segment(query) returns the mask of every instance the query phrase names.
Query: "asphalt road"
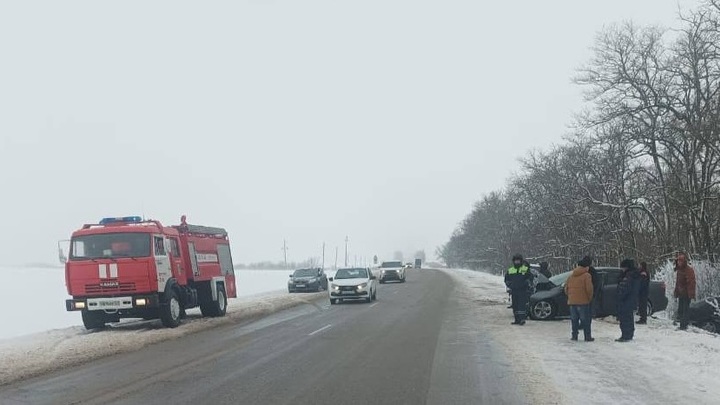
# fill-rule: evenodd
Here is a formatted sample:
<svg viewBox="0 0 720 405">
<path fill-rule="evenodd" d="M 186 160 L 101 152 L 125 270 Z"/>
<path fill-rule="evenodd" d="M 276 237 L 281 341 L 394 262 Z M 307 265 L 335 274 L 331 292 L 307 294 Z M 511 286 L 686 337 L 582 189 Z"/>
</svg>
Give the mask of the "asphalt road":
<svg viewBox="0 0 720 405">
<path fill-rule="evenodd" d="M 467 308 L 471 304 L 453 294 L 454 286 L 451 277 L 438 271 L 422 269 L 410 271 L 406 284 L 379 285 L 377 301 L 372 303 L 348 303 L 330 306 L 327 299 L 281 312 L 257 321 L 214 329 L 148 347 L 136 352 L 119 355 L 0 388 L 0 404 L 316 404 L 515 404 L 528 402 L 514 389 L 511 367 L 501 356 L 490 336 L 482 332 L 482 320 L 472 318 Z"/>
</svg>

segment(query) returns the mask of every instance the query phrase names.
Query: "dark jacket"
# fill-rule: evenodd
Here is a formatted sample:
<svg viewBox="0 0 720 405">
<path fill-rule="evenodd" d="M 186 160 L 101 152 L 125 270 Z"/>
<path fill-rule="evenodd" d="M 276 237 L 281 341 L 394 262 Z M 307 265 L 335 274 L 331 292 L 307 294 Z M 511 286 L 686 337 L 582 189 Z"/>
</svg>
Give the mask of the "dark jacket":
<svg viewBox="0 0 720 405">
<path fill-rule="evenodd" d="M 647 297 L 649 293 L 650 278 L 650 274 L 649 270 L 643 270 L 642 268 L 638 270 L 639 278 L 639 297 Z"/>
<path fill-rule="evenodd" d="M 594 296 L 597 297 L 600 289 L 601 285 L 600 275 L 599 275 L 594 267 L 589 267 L 589 273 L 591 277 L 591 280 L 593 288 Z"/>
<path fill-rule="evenodd" d="M 532 284 L 532 274 L 530 270 L 527 266 L 522 265 L 518 268 L 513 266 L 508 269 L 505 274 L 505 284 L 514 294 L 521 293 L 529 293 L 529 290 Z"/>
<path fill-rule="evenodd" d="M 540 265 L 539 269 L 539 273 L 548 278 L 552 277 L 552 273 L 549 271 L 547 262 L 542 262 Z"/>
<path fill-rule="evenodd" d="M 623 272 L 619 279 L 616 292 L 617 292 L 616 302 L 617 304 L 617 314 L 631 312 L 638 306 L 638 296 L 640 284 L 638 271 L 635 269 L 630 269 Z"/>
</svg>

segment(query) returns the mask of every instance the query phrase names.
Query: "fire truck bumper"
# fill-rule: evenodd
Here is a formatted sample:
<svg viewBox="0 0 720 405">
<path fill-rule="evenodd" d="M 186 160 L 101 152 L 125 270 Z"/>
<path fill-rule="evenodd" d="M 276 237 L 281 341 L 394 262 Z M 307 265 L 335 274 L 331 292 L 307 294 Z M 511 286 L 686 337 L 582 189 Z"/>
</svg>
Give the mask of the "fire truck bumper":
<svg viewBox="0 0 720 405">
<path fill-rule="evenodd" d="M 159 307 L 159 299 L 157 294 L 152 295 L 139 295 L 119 297 L 78 298 L 66 300 L 66 311 L 96 310 L 117 311 L 128 311 L 150 309 Z"/>
</svg>

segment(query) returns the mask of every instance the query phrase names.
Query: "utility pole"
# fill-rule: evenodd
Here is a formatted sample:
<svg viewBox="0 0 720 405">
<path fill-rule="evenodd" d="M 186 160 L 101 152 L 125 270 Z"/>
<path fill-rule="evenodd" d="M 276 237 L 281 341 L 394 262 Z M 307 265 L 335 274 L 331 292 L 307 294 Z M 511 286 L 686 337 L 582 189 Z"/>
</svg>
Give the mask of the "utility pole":
<svg viewBox="0 0 720 405">
<path fill-rule="evenodd" d="M 335 261 L 334 270 L 337 270 L 338 264 L 338 246 L 336 246 L 335 253 Z"/>
<path fill-rule="evenodd" d="M 325 242 L 323 242 L 322 247 L 322 269 L 326 268 L 325 267 Z"/>
<path fill-rule="evenodd" d="M 349 238 L 350 237 L 346 236 L 345 241 L 345 267 L 348 267 L 348 246 Z"/>
<path fill-rule="evenodd" d="M 287 250 L 289 249 L 288 247 L 285 239 L 283 239 L 283 245 L 282 249 L 284 253 L 284 262 L 285 268 L 287 271 L 288 266 L 287 265 Z"/>
</svg>

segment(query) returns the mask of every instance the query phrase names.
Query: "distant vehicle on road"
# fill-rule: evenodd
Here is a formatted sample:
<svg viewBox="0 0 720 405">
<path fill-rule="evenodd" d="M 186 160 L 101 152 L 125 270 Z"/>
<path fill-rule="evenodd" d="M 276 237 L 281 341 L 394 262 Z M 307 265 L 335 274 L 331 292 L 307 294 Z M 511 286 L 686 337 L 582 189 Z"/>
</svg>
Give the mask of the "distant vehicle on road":
<svg viewBox="0 0 720 405">
<path fill-rule="evenodd" d="M 337 270 L 335 277 L 329 278 L 330 284 L 328 291 L 331 305 L 341 302 L 348 299 L 363 299 L 367 302 L 377 299 L 377 278 L 369 268 L 342 268 Z"/>
<path fill-rule="evenodd" d="M 409 262 L 408 262 L 403 266 L 407 269 L 413 268 L 413 263 Z"/>
<path fill-rule="evenodd" d="M 414 262 L 414 268 L 419 269 L 421 268 L 422 263 L 422 259 L 417 258 Z"/>
<path fill-rule="evenodd" d="M 567 297 L 564 291 L 564 286 L 572 271 L 568 271 L 549 278 L 550 288 L 544 291 L 538 291 L 530 297 L 530 318 L 537 320 L 548 320 L 557 317 L 569 317 L 569 307 L 567 303 Z M 600 293 L 598 298 L 596 317 L 602 317 L 616 314 L 616 291 L 619 278 L 622 272 L 622 268 L 610 267 L 598 267 L 597 270 L 601 283 Z M 648 305 L 648 316 L 655 312 L 667 309 L 668 300 L 665 294 L 666 287 L 664 282 L 651 281 L 650 285 Z"/>
<path fill-rule="evenodd" d="M 386 261 L 381 264 L 380 269 L 380 276 L 379 280 L 381 284 L 391 280 L 397 280 L 395 281 L 405 282 L 405 268 L 401 261 Z"/>
<path fill-rule="evenodd" d="M 290 279 L 288 281 L 288 292 L 291 293 L 302 291 L 313 291 L 318 292 L 328 287 L 328 279 L 322 268 L 306 268 L 296 270 L 290 275 Z"/>
</svg>

